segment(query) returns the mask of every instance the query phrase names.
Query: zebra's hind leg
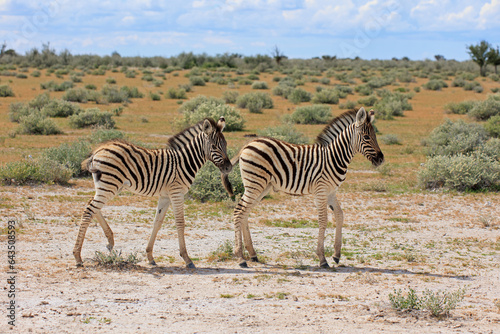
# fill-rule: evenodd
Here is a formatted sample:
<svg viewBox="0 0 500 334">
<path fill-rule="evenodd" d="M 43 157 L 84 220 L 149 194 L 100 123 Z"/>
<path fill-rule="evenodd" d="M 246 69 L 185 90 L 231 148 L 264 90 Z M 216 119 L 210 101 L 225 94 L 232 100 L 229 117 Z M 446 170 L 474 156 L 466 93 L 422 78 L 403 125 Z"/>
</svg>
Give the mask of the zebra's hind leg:
<svg viewBox="0 0 500 334">
<path fill-rule="evenodd" d="M 105 220 L 100 210 L 95 213 L 95 217 L 99 223 L 103 230 L 106 237 L 108 241 L 108 243 L 107 247 L 110 252 L 113 249 L 114 245 L 114 236 L 112 231 L 108 224 Z"/>
<path fill-rule="evenodd" d="M 185 228 L 184 211 L 183 207 L 184 201 L 184 194 L 181 192 L 177 192 L 179 193 L 172 194 L 170 198 L 172 203 L 177 230 L 179 245 L 180 255 L 184 260 L 188 268 L 195 268 L 194 264 L 188 255 L 185 242 L 184 230 Z"/>
<path fill-rule="evenodd" d="M 344 219 L 343 212 L 338 201 L 335 192 L 328 195 L 328 203 L 329 207 L 333 210 L 335 218 L 336 230 L 335 234 L 334 253 L 333 260 L 338 264 L 340 260 L 341 255 L 342 239 L 342 230 Z"/>
<path fill-rule="evenodd" d="M 166 212 L 170 204 L 170 199 L 166 196 L 161 196 L 159 199 L 155 217 L 154 220 L 153 230 L 146 249 L 146 252 L 148 260 L 151 265 L 156 265 L 152 253 L 157 234 L 160 229 L 165 217 Z"/>
</svg>

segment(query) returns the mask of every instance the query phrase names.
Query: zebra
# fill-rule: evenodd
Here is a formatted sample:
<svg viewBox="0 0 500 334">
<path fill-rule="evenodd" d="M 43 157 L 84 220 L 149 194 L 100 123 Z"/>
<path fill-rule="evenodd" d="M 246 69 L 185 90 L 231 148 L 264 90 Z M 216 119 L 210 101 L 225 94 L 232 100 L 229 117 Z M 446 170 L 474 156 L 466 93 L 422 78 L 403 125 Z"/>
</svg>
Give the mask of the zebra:
<svg viewBox="0 0 500 334">
<path fill-rule="evenodd" d="M 233 217 L 235 228 L 235 256 L 240 259 L 240 267 L 247 267 L 242 248 L 242 233 L 245 246 L 252 261 L 259 262 L 253 246 L 248 224 L 249 210 L 272 190 L 279 191 L 294 195 L 302 195 L 313 194 L 318 212 L 319 230 L 316 252 L 322 268 L 329 268 L 324 252 L 324 240 L 328 217 L 327 207 L 334 211 L 336 226 L 333 261 L 339 263 L 341 251 L 343 212 L 336 197 L 336 190 L 345 179 L 348 166 L 356 152 L 362 153 L 375 167 L 383 163 L 385 157 L 379 147 L 373 126 L 374 110 L 368 112 L 362 107 L 344 113 L 332 120 L 317 137 L 315 145 L 295 145 L 274 138 L 262 137 L 254 140 L 245 145 L 231 161 L 233 165 L 239 161 L 241 175 L 245 189 L 243 194 L 234 211 Z M 223 184 L 232 196 L 232 188 L 226 175 L 222 175 Z"/>
<path fill-rule="evenodd" d="M 126 189 L 134 193 L 147 196 L 159 196 L 152 232 L 146 250 L 148 260 L 151 265 L 156 265 L 152 253 L 154 243 L 170 203 L 172 204 L 177 229 L 180 254 L 189 269 L 195 267 L 186 250 L 184 235 L 184 197 L 193 182 L 197 172 L 207 160 L 213 162 L 220 170 L 223 175 L 227 174 L 232 170 L 232 165 L 227 155 L 227 143 L 222 132 L 225 126 L 225 120 L 222 116 L 217 123 L 211 119 L 206 119 L 182 131 L 169 139 L 167 148 L 161 149 L 146 149 L 121 140 L 115 140 L 102 144 L 94 150 L 90 157 L 82 163 L 82 168 L 91 172 L 95 188 L 95 195 L 87 204 L 82 215 L 81 222 L 73 253 L 78 267 L 83 265 L 81 251 L 86 231 L 92 219 L 96 218 L 103 230 L 108 242 L 107 248 L 111 251 L 114 245 L 113 232 L 105 220 L 101 212 L 102 207 L 120 191 Z"/>
</svg>

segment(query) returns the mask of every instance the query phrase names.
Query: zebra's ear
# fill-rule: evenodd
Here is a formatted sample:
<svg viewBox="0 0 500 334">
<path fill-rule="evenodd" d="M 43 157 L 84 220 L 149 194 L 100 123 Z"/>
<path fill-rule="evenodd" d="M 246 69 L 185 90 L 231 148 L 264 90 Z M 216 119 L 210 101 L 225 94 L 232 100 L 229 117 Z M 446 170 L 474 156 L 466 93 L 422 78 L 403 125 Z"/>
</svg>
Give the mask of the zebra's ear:
<svg viewBox="0 0 500 334">
<path fill-rule="evenodd" d="M 366 122 L 367 114 L 364 108 L 365 107 L 361 107 L 358 111 L 356 117 L 356 125 L 358 125 L 358 126 Z"/>
<path fill-rule="evenodd" d="M 217 124 L 220 131 L 221 133 L 225 127 L 226 124 L 225 119 L 223 116 L 221 116 L 218 122 L 218 124 Z"/>
<path fill-rule="evenodd" d="M 214 130 L 212 126 L 212 125 L 208 119 L 205 119 L 203 125 L 202 129 L 205 134 L 210 135 Z"/>
<path fill-rule="evenodd" d="M 370 123 L 373 123 L 375 119 L 375 112 L 372 108 L 368 113 L 370 117 Z"/>
</svg>

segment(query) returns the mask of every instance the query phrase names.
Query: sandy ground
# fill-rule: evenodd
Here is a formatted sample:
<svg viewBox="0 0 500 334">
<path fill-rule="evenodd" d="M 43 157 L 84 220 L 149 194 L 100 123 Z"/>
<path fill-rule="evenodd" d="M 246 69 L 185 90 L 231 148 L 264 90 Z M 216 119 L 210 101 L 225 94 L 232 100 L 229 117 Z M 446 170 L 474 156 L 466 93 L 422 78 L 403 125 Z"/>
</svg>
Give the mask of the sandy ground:
<svg viewBox="0 0 500 334">
<path fill-rule="evenodd" d="M 81 212 L 92 191 L 91 182 L 81 181 L 71 187 L 50 186 L 38 187 L 1 187 L 0 210 L 3 218 L 0 228 L 6 227 L 8 219 L 15 219 L 18 227 L 16 246 L 16 327 L 8 326 L 6 317 L 2 316 L 0 333 L 194 333 L 500 333 L 500 194 L 458 194 L 436 193 L 395 195 L 371 192 L 338 194 L 345 216 L 343 255 L 340 264 L 331 269 L 320 269 L 314 252 L 318 228 L 291 228 L 266 226 L 265 221 L 279 222 L 297 220 L 315 222 L 316 216 L 311 197 L 276 197 L 265 201 L 251 214 L 251 227 L 254 244 L 263 263 L 250 263 L 247 269 L 240 268 L 235 260 L 220 262 L 210 260 L 210 254 L 226 241 L 234 239 L 229 211 L 202 213 L 194 203 L 187 205 L 186 246 L 198 269 L 186 269 L 178 253 L 177 239 L 170 212 L 156 242 L 154 252 L 158 265 L 154 267 L 145 262 L 145 248 L 151 231 L 155 202 L 147 198 L 123 195 L 103 212 L 115 234 L 115 248 L 126 255 L 136 252 L 142 260 L 136 265 L 123 268 L 99 266 L 93 259 L 96 251 L 106 252 L 106 240 L 99 225 L 91 224 L 83 248 L 84 268 L 76 268 L 72 253 Z M 421 295 L 424 290 L 452 292 L 464 287 L 466 296 L 447 318 L 438 319 L 423 311 L 399 312 L 391 307 L 389 296 L 396 288 L 406 292 L 410 287 Z M 8 301 L 6 235 L 4 229 L 0 239 L 4 291 L 1 295 L 3 315 Z M 326 248 L 333 249 L 333 230 L 329 227 Z"/>
</svg>

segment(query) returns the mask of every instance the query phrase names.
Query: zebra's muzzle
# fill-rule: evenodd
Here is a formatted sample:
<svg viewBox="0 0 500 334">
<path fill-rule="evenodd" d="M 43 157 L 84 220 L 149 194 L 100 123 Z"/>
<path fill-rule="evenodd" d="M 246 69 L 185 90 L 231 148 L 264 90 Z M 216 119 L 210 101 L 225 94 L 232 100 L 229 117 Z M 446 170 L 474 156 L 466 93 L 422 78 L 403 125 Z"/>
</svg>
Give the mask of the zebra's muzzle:
<svg viewBox="0 0 500 334">
<path fill-rule="evenodd" d="M 232 171 L 232 167 L 233 167 L 230 161 L 228 160 L 226 161 L 224 161 L 222 165 L 218 166 L 218 167 L 222 173 L 226 175 L 230 173 Z"/>
<path fill-rule="evenodd" d="M 382 152 L 379 152 L 372 160 L 372 164 L 376 167 L 380 166 L 384 161 L 384 156 Z"/>
</svg>

